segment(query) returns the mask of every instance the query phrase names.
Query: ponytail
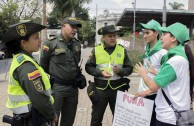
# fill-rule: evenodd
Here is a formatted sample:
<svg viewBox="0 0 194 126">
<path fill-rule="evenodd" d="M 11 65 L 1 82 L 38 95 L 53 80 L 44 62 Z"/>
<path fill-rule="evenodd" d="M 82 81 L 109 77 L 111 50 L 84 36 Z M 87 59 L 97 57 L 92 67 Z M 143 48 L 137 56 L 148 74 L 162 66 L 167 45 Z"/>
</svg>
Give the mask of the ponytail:
<svg viewBox="0 0 194 126">
<path fill-rule="evenodd" d="M 190 90 L 191 104 L 191 109 L 193 106 L 192 107 L 193 97 L 193 93 L 194 79 L 194 60 L 191 49 L 188 44 L 186 44 L 184 45 L 185 51 L 185 52 L 189 61 L 189 65 L 190 75 Z"/>
</svg>

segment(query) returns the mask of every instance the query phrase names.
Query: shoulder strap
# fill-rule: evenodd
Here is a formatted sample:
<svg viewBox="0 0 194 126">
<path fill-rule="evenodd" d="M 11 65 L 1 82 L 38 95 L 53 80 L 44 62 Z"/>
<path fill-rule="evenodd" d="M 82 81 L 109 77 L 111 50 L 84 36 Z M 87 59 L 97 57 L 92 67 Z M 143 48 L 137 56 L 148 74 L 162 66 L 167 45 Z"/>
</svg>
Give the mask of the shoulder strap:
<svg viewBox="0 0 194 126">
<path fill-rule="evenodd" d="M 82 73 L 80 67 L 79 65 L 78 67 L 78 64 L 73 54 L 73 58 L 77 68 L 78 69 L 80 74 Z M 72 49 L 71 49 L 67 46 L 68 49 L 72 52 L 73 52 Z M 82 58 L 81 62 L 82 64 L 82 60 L 83 60 Z"/>
<path fill-rule="evenodd" d="M 173 110 L 174 112 L 178 112 L 177 111 L 173 106 L 173 105 L 169 99 L 166 95 L 163 89 L 161 89 L 162 91 L 162 93 L 164 97 L 169 105 Z"/>
<path fill-rule="evenodd" d="M 163 89 L 161 89 L 164 97 L 169 105 L 170 107 L 172 104 L 170 100 L 169 100 L 165 93 Z"/>
</svg>

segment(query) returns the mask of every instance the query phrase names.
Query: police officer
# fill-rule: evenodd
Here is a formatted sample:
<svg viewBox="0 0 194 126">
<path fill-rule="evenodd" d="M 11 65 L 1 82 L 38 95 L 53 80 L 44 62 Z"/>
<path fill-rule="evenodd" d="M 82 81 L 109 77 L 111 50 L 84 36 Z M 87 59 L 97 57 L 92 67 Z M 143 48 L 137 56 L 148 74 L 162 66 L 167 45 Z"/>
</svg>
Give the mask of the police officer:
<svg viewBox="0 0 194 126">
<path fill-rule="evenodd" d="M 39 36 L 39 32 L 46 27 L 32 22 L 24 22 L 22 23 L 18 23 L 10 26 L 8 31 L 4 36 L 3 41 L 7 47 L 10 52 L 13 53 L 13 59 L 11 64 L 9 73 L 8 92 L 8 100 L 5 106 L 10 109 L 13 113 L 14 117 L 14 126 L 42 126 L 47 124 L 53 120 L 57 122 L 57 115 L 55 112 L 53 105 L 52 105 L 54 101 L 51 95 L 50 91 L 50 84 L 49 79 L 47 75 L 34 58 L 33 59 L 32 53 L 38 51 L 41 44 L 41 40 Z"/>
<path fill-rule="evenodd" d="M 98 101 L 93 104 L 92 107 L 92 113 L 91 126 L 102 126 L 102 121 L 104 113 L 108 103 L 109 103 L 112 114 L 114 114 L 114 111 L 116 99 L 117 90 L 124 91 L 129 89 L 124 87 L 129 84 L 123 81 L 123 77 L 131 74 L 133 70 L 133 67 L 126 50 L 120 45 L 119 46 L 116 42 L 116 32 L 118 32 L 119 31 L 115 29 L 114 25 L 110 25 L 101 28 L 98 30 L 98 34 L 103 36 L 102 37 L 102 42 L 93 49 L 85 66 L 85 69 L 87 73 L 93 76 L 94 76 L 94 80 L 98 97 Z"/>
<path fill-rule="evenodd" d="M 44 43 L 41 53 L 40 59 L 40 63 L 44 70 L 50 74 L 53 79 L 54 77 L 54 83 L 53 88 L 54 94 L 53 94 L 55 101 L 54 106 L 56 110 L 58 115 L 59 115 L 61 111 L 61 120 L 60 125 L 63 126 L 72 126 L 74 122 L 74 120 L 76 113 L 78 101 L 78 88 L 73 85 L 75 79 L 79 72 L 77 65 L 79 63 L 81 54 L 81 45 L 80 41 L 73 37 L 76 35 L 78 28 L 82 27 L 82 26 L 78 21 L 77 19 L 71 17 L 67 17 L 62 21 L 61 26 L 61 34 L 60 34 L 53 39 Z"/>
</svg>

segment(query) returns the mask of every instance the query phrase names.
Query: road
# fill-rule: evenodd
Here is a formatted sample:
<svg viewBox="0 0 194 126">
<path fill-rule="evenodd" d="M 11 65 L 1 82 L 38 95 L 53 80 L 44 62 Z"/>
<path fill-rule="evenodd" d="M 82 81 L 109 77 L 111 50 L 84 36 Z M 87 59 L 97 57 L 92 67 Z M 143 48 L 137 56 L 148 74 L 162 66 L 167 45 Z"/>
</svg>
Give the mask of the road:
<svg viewBox="0 0 194 126">
<path fill-rule="evenodd" d="M 91 115 L 91 111 L 92 111 L 91 107 L 92 105 L 87 95 L 87 93 L 86 88 L 84 89 L 79 91 L 79 96 L 78 107 L 74 124 L 73 126 L 88 126 L 90 125 Z M 8 59 L 4 60 L 0 60 L 0 126 L 10 126 L 2 122 L 2 116 L 6 114 L 8 115 L 12 115 L 11 111 L 6 108 L 5 106 L 7 98 L 7 78 L 5 78 L 6 71 L 7 71 L 9 67 L 8 66 L 12 59 Z M 92 76 L 88 75 L 85 71 L 85 67 L 84 66 L 89 56 L 92 49 L 93 48 L 84 48 L 86 49 L 82 49 L 82 56 L 83 60 L 82 64 L 83 74 L 86 75 L 87 80 L 93 80 Z M 129 78 L 131 79 L 131 83 L 130 81 L 131 87 L 129 91 L 132 95 L 133 94 L 137 91 L 137 87 L 139 82 L 140 77 L 136 75 L 138 74 L 132 74 Z M 111 126 L 112 124 L 112 115 L 109 107 L 107 107 L 107 108 L 104 115 L 103 122 L 102 121 L 103 126 Z M 36 58 L 34 59 L 38 59 L 38 53 L 34 53 L 33 56 Z"/>
</svg>

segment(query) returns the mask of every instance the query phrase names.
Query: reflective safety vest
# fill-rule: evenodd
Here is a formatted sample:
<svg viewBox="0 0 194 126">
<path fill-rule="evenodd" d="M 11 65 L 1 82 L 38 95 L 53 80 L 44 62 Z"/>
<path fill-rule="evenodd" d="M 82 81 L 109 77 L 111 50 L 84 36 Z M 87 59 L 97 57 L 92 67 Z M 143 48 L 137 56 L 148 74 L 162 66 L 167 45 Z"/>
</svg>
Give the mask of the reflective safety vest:
<svg viewBox="0 0 194 126">
<path fill-rule="evenodd" d="M 116 45 L 115 49 L 110 56 L 104 49 L 104 45 L 102 44 L 101 44 L 95 47 L 96 66 L 97 68 L 101 70 L 104 70 L 110 73 L 111 75 L 112 73 L 112 77 L 108 78 L 102 77 L 94 77 L 101 80 L 107 80 L 107 86 L 105 88 L 101 88 L 97 86 L 95 87 L 98 89 L 104 90 L 105 89 L 109 86 L 108 85 L 114 90 L 118 88 L 124 86 L 122 85 L 126 85 L 127 84 L 122 84 L 118 86 L 115 88 L 112 87 L 110 83 L 111 80 L 117 80 L 121 79 L 121 77 L 114 73 L 113 73 L 112 69 L 115 65 L 116 66 L 120 68 L 124 67 L 123 66 L 124 58 L 125 54 L 124 53 L 124 48 L 122 46 L 118 45 Z"/>
<path fill-rule="evenodd" d="M 37 69 L 40 73 L 43 81 L 44 82 L 44 86 L 46 91 L 45 91 L 48 96 L 50 96 L 50 99 L 53 105 L 54 101 L 54 100 L 52 96 L 51 95 L 51 89 L 50 82 L 48 76 L 44 71 L 33 59 L 28 56 L 24 54 L 16 54 L 18 55 L 14 55 L 13 58 L 9 73 L 10 77 L 9 75 L 8 92 L 8 99 L 6 105 L 6 107 L 10 109 L 13 113 L 18 114 L 20 114 L 30 112 L 31 108 L 32 105 L 30 100 L 28 96 L 24 91 L 17 80 L 14 79 L 13 74 L 16 69 L 24 63 L 24 62 L 29 61 L 34 64 Z"/>
</svg>

